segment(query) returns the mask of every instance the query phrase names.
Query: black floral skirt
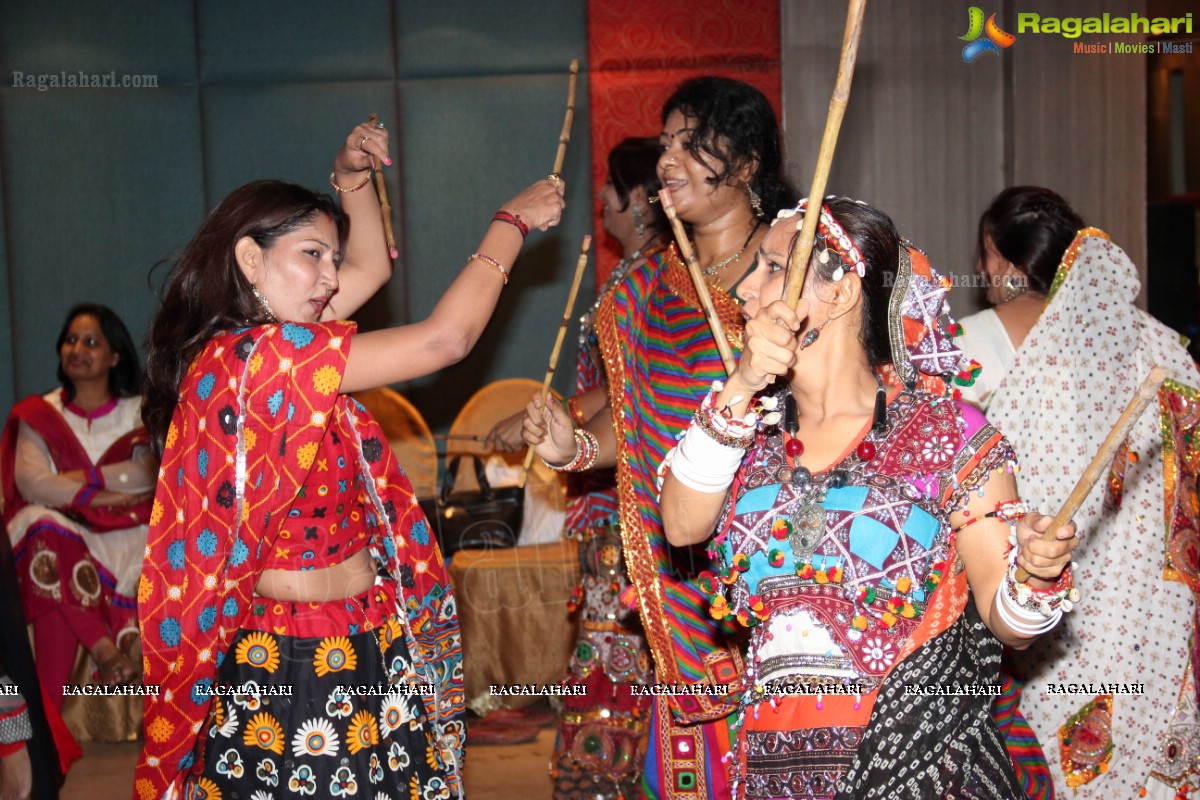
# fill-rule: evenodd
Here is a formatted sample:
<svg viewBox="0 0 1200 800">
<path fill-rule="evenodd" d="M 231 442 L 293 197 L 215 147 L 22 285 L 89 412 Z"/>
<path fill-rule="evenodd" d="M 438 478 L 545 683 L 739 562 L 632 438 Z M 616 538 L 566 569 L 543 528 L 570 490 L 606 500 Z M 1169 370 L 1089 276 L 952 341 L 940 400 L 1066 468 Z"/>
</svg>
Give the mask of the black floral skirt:
<svg viewBox="0 0 1200 800">
<path fill-rule="evenodd" d="M 237 633 L 220 667 L 203 747 L 203 770 L 187 782 L 184 798 L 200 800 L 267 800 L 271 798 L 324 798 L 363 797 L 372 800 L 447 800 L 453 795 L 432 737 L 421 694 L 433 689 L 416 683 L 397 603 L 394 583 L 385 579 L 360 596 L 322 603 L 295 603 L 256 598 L 248 623 Z"/>
</svg>

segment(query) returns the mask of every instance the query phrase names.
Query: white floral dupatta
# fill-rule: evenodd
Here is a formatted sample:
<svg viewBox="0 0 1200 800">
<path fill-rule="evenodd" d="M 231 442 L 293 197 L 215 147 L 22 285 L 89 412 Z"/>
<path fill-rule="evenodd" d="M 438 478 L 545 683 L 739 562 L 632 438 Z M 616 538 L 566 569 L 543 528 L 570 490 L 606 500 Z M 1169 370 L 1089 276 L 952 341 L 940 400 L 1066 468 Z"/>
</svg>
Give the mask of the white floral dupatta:
<svg viewBox="0 0 1200 800">
<path fill-rule="evenodd" d="M 1119 453 L 1107 487 L 1097 486 L 1075 517 L 1082 541 L 1076 552 L 1075 580 L 1084 600 L 1055 630 L 1018 657 L 1019 672 L 1027 678 L 1020 707 L 1044 748 L 1059 797 L 1107 798 L 1136 797 L 1144 786 L 1148 797 L 1175 797 L 1175 787 L 1195 782 L 1200 739 L 1191 669 L 1191 639 L 1195 626 L 1196 487 L 1194 469 L 1181 472 L 1171 418 L 1196 428 L 1200 374 L 1175 333 L 1133 305 L 1140 286 L 1133 263 L 1103 232 L 1088 228 L 1079 233 L 1059 268 L 1044 311 L 991 400 L 988 417 L 1009 439 L 1022 462 L 1018 476 L 1022 497 L 1045 513 L 1056 513 L 1153 363 L 1169 367 L 1172 377 L 1160 395 L 1159 413 L 1145 412 Z M 1179 529 L 1176 497 L 1189 508 L 1187 530 Z M 1110 684 L 1145 692 L 1126 695 Z M 1190 481 L 1174 480 L 1191 473 Z"/>
</svg>

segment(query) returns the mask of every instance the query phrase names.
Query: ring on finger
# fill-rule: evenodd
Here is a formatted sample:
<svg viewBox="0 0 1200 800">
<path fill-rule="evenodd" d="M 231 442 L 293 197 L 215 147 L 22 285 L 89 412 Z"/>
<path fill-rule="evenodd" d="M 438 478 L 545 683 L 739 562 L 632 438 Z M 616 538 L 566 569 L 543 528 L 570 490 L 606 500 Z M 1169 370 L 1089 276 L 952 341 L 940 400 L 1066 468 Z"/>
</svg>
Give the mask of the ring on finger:
<svg viewBox="0 0 1200 800">
<path fill-rule="evenodd" d="M 375 125 L 376 129 L 381 130 L 386 130 L 385 125 L 381 122 L 377 122 Z"/>
<path fill-rule="evenodd" d="M 365 142 L 370 138 L 366 135 L 363 135 L 360 140 L 358 147 L 358 149 L 363 150 Z"/>
</svg>

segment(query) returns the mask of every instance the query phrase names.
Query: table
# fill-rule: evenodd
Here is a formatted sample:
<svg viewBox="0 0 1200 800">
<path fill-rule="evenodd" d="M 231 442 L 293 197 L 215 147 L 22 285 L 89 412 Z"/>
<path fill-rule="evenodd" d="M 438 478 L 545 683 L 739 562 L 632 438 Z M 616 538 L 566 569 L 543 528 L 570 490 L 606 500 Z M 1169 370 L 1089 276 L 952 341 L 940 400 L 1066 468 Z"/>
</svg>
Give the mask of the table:
<svg viewBox="0 0 1200 800">
<path fill-rule="evenodd" d="M 556 542 L 494 550 L 463 550 L 453 555 L 448 572 L 455 594 L 462 635 L 467 706 L 480 715 L 501 707 L 520 708 L 539 700 L 535 695 L 495 697 L 490 693 L 490 684 L 554 684 L 564 677 L 576 636 L 577 619 L 567 611 L 567 603 L 580 580 L 577 543 L 565 539 Z"/>
</svg>

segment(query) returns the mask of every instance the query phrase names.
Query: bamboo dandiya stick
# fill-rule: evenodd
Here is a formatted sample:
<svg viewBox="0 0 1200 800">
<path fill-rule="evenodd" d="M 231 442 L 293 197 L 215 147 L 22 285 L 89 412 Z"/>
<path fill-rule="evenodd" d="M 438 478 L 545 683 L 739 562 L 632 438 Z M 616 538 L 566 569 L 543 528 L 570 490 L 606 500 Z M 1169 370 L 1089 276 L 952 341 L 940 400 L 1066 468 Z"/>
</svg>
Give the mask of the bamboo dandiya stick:
<svg viewBox="0 0 1200 800">
<path fill-rule="evenodd" d="M 818 156 L 815 172 L 808 196 L 809 203 L 800 234 L 793 248 L 789 261 L 783 299 L 792 308 L 796 307 L 803 287 L 815 238 L 820 209 L 843 117 L 848 101 L 861 32 L 866 0 L 850 0 L 838 72 Z"/>
<path fill-rule="evenodd" d="M 573 119 L 576 91 L 576 86 L 579 69 L 578 59 L 573 59 L 570 64 L 570 74 L 567 107 L 563 127 L 560 134 L 558 147 L 551 177 L 561 177 L 561 173 L 565 159 L 567 145 L 570 140 L 570 135 Z"/>
<path fill-rule="evenodd" d="M 686 264 L 707 322 L 714 338 L 723 365 L 727 375 L 731 375 L 736 367 L 736 363 L 722 324 L 711 298 L 710 292 L 701 272 L 697 258 L 681 222 L 678 218 L 669 190 L 662 188 L 658 193 L 658 198 L 671 225 L 677 243 Z"/>
<path fill-rule="evenodd" d="M 379 199 L 381 210 L 381 216 L 384 229 L 386 246 L 392 259 L 398 258 L 398 250 L 395 243 L 391 212 L 391 207 L 389 201 L 384 177 L 375 160 L 374 156 L 371 157 L 374 174 L 375 187 Z M 372 113 L 369 118 L 370 125 L 378 125 L 378 119 L 376 114 Z"/>
<path fill-rule="evenodd" d="M 1149 403 L 1155 399 L 1162 384 L 1170 376 L 1167 368 L 1155 365 L 1131 399 L 1097 453 L 1082 475 L 1063 505 L 1041 538 L 1045 541 L 1053 541 L 1059 528 L 1070 522 L 1100 478 L 1105 475 L 1116 452 L 1129 434 Z M 1014 576 L 1018 582 L 1025 582 L 1029 577 L 1029 573 L 1019 566 Z"/>
<path fill-rule="evenodd" d="M 572 283 L 562 318 L 551 353 L 548 368 L 541 387 L 543 402 L 547 398 L 552 380 L 570 322 L 577 295 L 587 263 L 592 236 L 584 235 Z M 530 446 L 527 451 L 518 485 L 521 489 L 525 486 L 534 456 L 534 446 Z"/>
<path fill-rule="evenodd" d="M 462 434 L 449 433 L 445 434 L 433 434 L 432 438 L 436 440 L 460 440 L 482 442 L 486 440 L 487 436 L 478 434 Z"/>
</svg>

